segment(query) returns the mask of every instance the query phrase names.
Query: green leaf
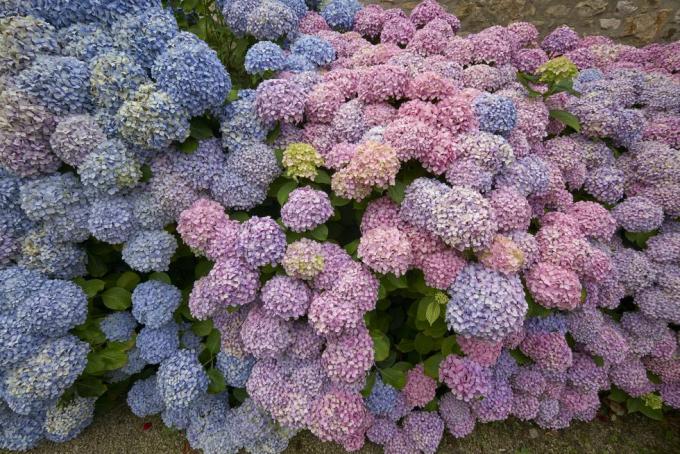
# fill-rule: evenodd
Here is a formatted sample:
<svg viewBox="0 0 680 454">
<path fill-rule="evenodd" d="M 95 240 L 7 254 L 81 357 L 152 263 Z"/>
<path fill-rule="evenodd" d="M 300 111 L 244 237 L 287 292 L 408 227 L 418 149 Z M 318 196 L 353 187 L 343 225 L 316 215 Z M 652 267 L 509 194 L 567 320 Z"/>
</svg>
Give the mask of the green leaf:
<svg viewBox="0 0 680 454">
<path fill-rule="evenodd" d="M 643 408 L 645 407 L 644 402 L 639 398 L 628 398 L 626 402 L 626 406 L 628 413 L 633 413 L 639 411 Z"/>
<path fill-rule="evenodd" d="M 195 279 L 199 279 L 204 276 L 208 275 L 214 264 L 206 259 L 200 259 L 195 268 L 194 273 Z"/>
<path fill-rule="evenodd" d="M 523 365 L 528 364 L 532 362 L 530 358 L 525 355 L 518 349 L 512 349 L 514 350 L 510 350 L 510 354 L 516 361 L 519 365 Z"/>
<path fill-rule="evenodd" d="M 397 347 L 398 350 L 404 353 L 412 352 L 415 348 L 414 342 L 410 339 L 402 338 Z"/>
<path fill-rule="evenodd" d="M 116 285 L 125 289 L 131 291 L 138 285 L 141 280 L 140 276 L 136 273 L 131 271 L 126 271 L 116 280 Z"/>
<path fill-rule="evenodd" d="M 456 338 L 455 334 L 447 337 L 442 340 L 441 349 L 442 354 L 446 356 L 455 352 L 459 348 L 457 344 Z"/>
<path fill-rule="evenodd" d="M 416 351 L 422 355 L 426 354 L 433 350 L 434 344 L 433 339 L 429 337 L 422 333 L 418 333 L 415 338 L 414 344 Z"/>
<path fill-rule="evenodd" d="M 220 343 L 221 339 L 220 332 L 216 329 L 212 329 L 208 335 L 206 341 L 206 347 L 211 354 L 216 355 L 220 350 Z"/>
<path fill-rule="evenodd" d="M 154 280 L 170 284 L 172 283 L 170 276 L 167 273 L 163 272 L 155 272 L 153 273 L 152 273 L 148 276 L 148 280 Z"/>
<path fill-rule="evenodd" d="M 226 389 L 226 383 L 223 375 L 218 370 L 214 368 L 207 369 L 207 374 L 210 380 L 208 388 L 208 392 L 212 394 L 216 394 L 221 392 Z"/>
<path fill-rule="evenodd" d="M 370 334 L 373 340 L 374 347 L 375 361 L 378 362 L 385 360 L 389 356 L 390 348 L 390 341 L 381 331 L 375 331 Z"/>
<path fill-rule="evenodd" d="M 205 320 L 201 321 L 197 321 L 192 323 L 192 331 L 199 336 L 203 337 L 209 335 L 212 330 L 214 326 L 211 320 Z"/>
<path fill-rule="evenodd" d="M 75 382 L 75 387 L 78 394 L 82 397 L 98 397 L 102 395 L 107 391 L 107 387 L 101 379 L 95 377 L 89 376 L 82 376 Z"/>
<path fill-rule="evenodd" d="M 439 407 L 439 403 L 437 399 L 435 398 L 423 407 L 424 410 L 432 412 L 437 411 Z"/>
<path fill-rule="evenodd" d="M 141 168 L 142 176 L 140 182 L 145 183 L 143 182 L 147 182 L 153 177 L 153 173 L 150 166 L 151 165 L 145 164 L 141 166 Z"/>
<path fill-rule="evenodd" d="M 208 139 L 214 137 L 213 132 L 209 124 L 205 119 L 200 117 L 196 117 L 191 120 L 190 125 L 190 136 L 198 140 Z"/>
<path fill-rule="evenodd" d="M 425 374 L 434 379 L 437 380 L 439 379 L 439 368 L 440 364 L 444 358 L 444 355 L 440 353 L 436 353 L 431 356 L 426 360 L 424 362 L 424 370 Z"/>
<path fill-rule="evenodd" d="M 376 376 L 375 371 L 372 371 L 368 376 L 364 387 L 361 391 L 362 396 L 366 398 L 367 397 L 371 394 L 374 385 L 376 380 Z"/>
<path fill-rule="evenodd" d="M 550 117 L 551 117 L 559 121 L 565 125 L 570 127 L 576 131 L 576 132 L 580 132 L 581 126 L 578 118 L 569 112 L 562 110 L 556 109 L 552 109 L 549 111 Z"/>
<path fill-rule="evenodd" d="M 128 360 L 128 355 L 124 352 L 116 348 L 108 347 L 103 349 L 96 353 L 101 359 L 107 370 L 114 370 L 119 369 L 126 365 Z"/>
<path fill-rule="evenodd" d="M 426 311 L 426 319 L 432 326 L 439 317 L 441 310 L 441 306 L 435 301 L 433 301 L 428 304 Z"/>
<path fill-rule="evenodd" d="M 199 144 L 197 140 L 193 137 L 189 137 L 183 142 L 177 145 L 177 148 L 182 152 L 188 154 L 195 152 L 198 147 Z"/>
<path fill-rule="evenodd" d="M 351 201 L 351 199 L 346 199 L 338 196 L 333 193 L 330 198 L 332 206 L 336 207 L 340 207 L 348 205 Z"/>
<path fill-rule="evenodd" d="M 348 254 L 349 254 L 353 256 L 356 254 L 358 247 L 359 243 L 358 239 L 347 244 L 344 248 Z"/>
<path fill-rule="evenodd" d="M 662 409 L 654 409 L 647 406 L 643 406 L 639 411 L 643 414 L 649 418 L 657 421 L 661 421 L 664 419 Z"/>
<path fill-rule="evenodd" d="M 404 198 L 406 186 L 403 182 L 397 180 L 394 185 L 389 187 L 387 191 L 388 196 L 397 204 L 401 204 Z"/>
<path fill-rule="evenodd" d="M 310 232 L 310 235 L 315 239 L 319 241 L 325 241 L 328 237 L 328 227 L 324 224 L 322 224 L 317 227 Z"/>
<path fill-rule="evenodd" d="M 242 403 L 243 402 L 248 398 L 248 394 L 246 389 L 244 388 L 236 388 L 232 390 L 233 395 L 235 399 Z"/>
<path fill-rule="evenodd" d="M 79 278 L 74 280 L 76 284 L 80 286 L 88 298 L 92 298 L 96 296 L 99 292 L 103 290 L 105 286 L 105 281 L 98 279 L 94 279 L 86 280 Z"/>
<path fill-rule="evenodd" d="M 99 321 L 93 319 L 89 319 L 84 323 L 75 327 L 72 331 L 76 336 L 82 340 L 87 342 L 92 345 L 97 345 L 102 344 L 106 342 L 106 338 L 104 334 L 101 330 L 99 325 Z"/>
<path fill-rule="evenodd" d="M 638 248 L 641 249 L 646 249 L 647 242 L 650 238 L 659 232 L 656 230 L 651 232 L 640 232 L 636 233 L 634 232 L 624 231 L 624 237 Z"/>
<path fill-rule="evenodd" d="M 131 305 L 131 293 L 123 287 L 112 287 L 103 292 L 101 296 L 103 302 L 106 307 L 112 310 L 120 311 L 128 309 Z"/>
<path fill-rule="evenodd" d="M 277 200 L 280 206 L 284 205 L 288 199 L 289 194 L 297 187 L 297 182 L 293 181 L 289 181 L 281 186 L 277 192 Z"/>
<path fill-rule="evenodd" d="M 390 273 L 386 275 L 380 280 L 386 282 L 388 288 L 397 289 L 403 289 L 408 288 L 408 279 L 404 276 L 396 277 L 394 274 Z"/>
<path fill-rule="evenodd" d="M 100 257 L 94 254 L 88 253 L 87 270 L 88 274 L 94 277 L 102 277 L 107 274 L 108 268 L 104 260 Z"/>
<path fill-rule="evenodd" d="M 405 372 L 393 367 L 380 370 L 380 372 L 383 382 L 401 390 L 405 386 L 406 382 L 406 377 Z"/>
<path fill-rule="evenodd" d="M 325 170 L 321 169 L 317 169 L 317 174 L 315 178 L 314 177 L 314 182 L 321 184 L 330 185 L 331 183 L 331 178 L 327 172 Z"/>
<path fill-rule="evenodd" d="M 236 101 L 238 98 L 239 90 L 235 88 L 230 91 L 230 92 L 227 99 L 231 102 Z"/>
<path fill-rule="evenodd" d="M 244 212 L 233 212 L 235 213 L 231 213 L 230 218 L 239 222 L 244 222 L 250 219 L 250 215 L 248 213 Z"/>
</svg>

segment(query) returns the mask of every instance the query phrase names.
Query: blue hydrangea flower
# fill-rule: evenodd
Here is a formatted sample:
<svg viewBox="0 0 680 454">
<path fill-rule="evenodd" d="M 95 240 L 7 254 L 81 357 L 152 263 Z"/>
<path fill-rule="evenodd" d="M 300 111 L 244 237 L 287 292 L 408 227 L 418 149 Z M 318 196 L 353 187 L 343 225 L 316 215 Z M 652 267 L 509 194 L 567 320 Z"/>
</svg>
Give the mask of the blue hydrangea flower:
<svg viewBox="0 0 680 454">
<path fill-rule="evenodd" d="M 125 311 L 108 314 L 107 316 L 100 320 L 99 325 L 107 340 L 115 342 L 125 342 L 131 339 L 135 331 L 137 324 L 135 319 L 130 312 Z"/>
<path fill-rule="evenodd" d="M 186 349 L 193 350 L 200 353 L 202 349 L 202 338 L 196 334 L 192 331 L 189 324 L 189 327 L 181 332 L 180 341 L 181 347 Z"/>
<path fill-rule="evenodd" d="M 218 352 L 216 367 L 223 375 L 227 384 L 232 387 L 241 388 L 245 387 L 246 382 L 255 363 L 255 359 L 253 356 L 249 355 L 242 357 L 233 356 L 223 352 Z"/>
<path fill-rule="evenodd" d="M 157 375 L 157 384 L 159 392 L 164 403 L 167 408 L 187 408 L 207 390 L 208 386 L 208 377 L 199 361 L 195 352 L 188 350 L 179 350 L 160 364 Z"/>
<path fill-rule="evenodd" d="M 47 280 L 18 307 L 16 313 L 17 318 L 30 332 L 46 336 L 53 337 L 64 335 L 72 328 L 85 322 L 87 315 L 87 297 L 81 288 L 72 282 L 61 280 Z"/>
<path fill-rule="evenodd" d="M 80 165 L 87 155 L 91 153 L 97 146 L 106 140 L 106 135 L 99 126 L 95 117 L 85 114 L 65 117 L 59 121 L 54 132 L 50 137 L 50 144 L 53 153 L 70 166 L 76 167 Z"/>
<path fill-rule="evenodd" d="M 285 70 L 293 72 L 301 72 L 312 71 L 316 70 L 316 65 L 305 56 L 297 54 L 290 54 L 286 57 L 285 66 Z"/>
<path fill-rule="evenodd" d="M 44 424 L 45 436 L 50 441 L 61 443 L 72 439 L 79 435 L 82 430 L 91 424 L 94 415 L 96 398 L 87 398 L 76 396 L 72 401 L 62 404 L 55 404 L 47 410 Z"/>
<path fill-rule="evenodd" d="M 376 375 L 376 379 L 370 394 L 365 400 L 368 409 L 375 415 L 387 415 L 395 406 L 400 392 L 390 385 L 383 383 L 380 377 Z"/>
<path fill-rule="evenodd" d="M 327 41 L 325 39 L 309 35 L 303 35 L 295 40 L 291 47 L 291 52 L 294 54 L 301 55 L 305 57 L 314 64 L 318 66 L 324 66 L 330 64 L 336 57 L 336 52 L 332 45 Z"/>
<path fill-rule="evenodd" d="M 15 310 L 25 299 L 29 297 L 41 287 L 46 278 L 36 271 L 16 266 L 4 269 L 0 269 L 0 313 L 11 312 Z"/>
<path fill-rule="evenodd" d="M 178 32 L 177 22 L 171 11 L 161 8 L 151 8 L 138 15 L 131 15 L 119 21 L 111 28 L 117 47 L 130 55 L 142 66 L 147 69 L 151 68 L 155 60 L 165 49 L 168 43 Z"/>
<path fill-rule="evenodd" d="M 164 408 L 164 404 L 158 389 L 156 379 L 156 374 L 146 379 L 136 381 L 130 389 L 127 395 L 127 403 L 133 413 L 139 417 L 143 417 L 160 413 Z"/>
<path fill-rule="evenodd" d="M 272 125 L 264 124 L 256 114 L 255 107 L 255 90 L 242 90 L 239 94 L 239 99 L 226 105 L 221 113 L 223 117 L 221 126 L 222 140 L 222 145 L 231 151 L 240 149 L 250 145 L 256 142 L 261 142 L 265 140 Z"/>
<path fill-rule="evenodd" d="M 21 207 L 28 217 L 33 220 L 38 221 L 47 219 L 53 216 L 65 215 L 69 206 L 79 202 L 84 199 L 83 189 L 75 175 L 71 172 L 67 173 L 50 175 L 27 181 L 21 186 L 20 193 Z"/>
<path fill-rule="evenodd" d="M 239 210 L 248 210 L 253 208 L 263 202 L 266 197 L 266 188 L 261 187 L 249 182 L 244 178 L 234 172 L 224 172 L 213 180 L 211 187 L 211 192 L 215 200 L 222 204 L 227 208 L 231 208 Z"/>
<path fill-rule="evenodd" d="M 141 231 L 133 235 L 126 243 L 122 251 L 122 259 L 133 269 L 141 272 L 160 271 L 168 271 L 172 257 L 177 249 L 177 241 L 173 235 L 163 230 L 156 230 L 154 231 Z"/>
<path fill-rule="evenodd" d="M 261 0 L 230 0 L 224 4 L 221 10 L 225 20 L 226 24 L 233 33 L 237 36 L 242 36 L 246 34 L 247 28 L 247 23 L 249 15 L 259 4 Z"/>
<path fill-rule="evenodd" d="M 0 449 L 7 449 L 11 451 L 26 451 L 36 446 L 43 438 L 44 432 L 42 418 L 37 415 L 22 415 L 12 412 L 4 403 L 0 401 L 0 421 L 2 421 L 2 429 L 0 432 Z"/>
<path fill-rule="evenodd" d="M 91 195 L 114 195 L 122 189 L 133 187 L 142 176 L 141 167 L 133 153 L 129 151 L 123 142 L 118 139 L 111 139 L 101 143 L 85 158 L 78 168 L 78 172 L 85 187 Z"/>
<path fill-rule="evenodd" d="M 495 271 L 490 270 L 476 263 L 472 263 L 463 268 L 448 291 L 451 298 L 447 306 L 446 315 L 446 321 L 449 329 L 463 335 L 494 341 L 498 341 L 507 335 L 517 331 L 522 324 L 527 311 L 527 305 L 522 284 L 517 275 L 507 276 Z"/>
<path fill-rule="evenodd" d="M 57 39 L 62 49 L 62 55 L 73 57 L 86 62 L 92 59 L 98 55 L 113 51 L 114 47 L 113 39 L 109 33 L 97 24 L 91 23 L 86 24 L 78 23 L 58 31 Z"/>
<path fill-rule="evenodd" d="M 28 233 L 23 239 L 21 245 L 21 255 L 18 261 L 19 265 L 39 271 L 53 277 L 63 279 L 71 279 L 85 274 L 86 254 L 82 246 L 74 243 L 63 242 L 53 236 L 43 228 Z"/>
<path fill-rule="evenodd" d="M 0 385 L 3 389 L 3 397 L 12 410 L 21 414 L 28 414 L 42 409 L 59 397 L 65 390 L 69 388 L 82 373 L 87 363 L 87 355 L 90 349 L 89 345 L 72 335 L 68 335 L 61 337 L 47 340 L 34 355 L 19 364 L 5 370 L 4 376 Z"/>
<path fill-rule="evenodd" d="M 248 16 L 246 26 L 247 33 L 253 36 L 259 40 L 268 40 L 273 41 L 294 32 L 297 26 L 298 18 L 293 10 L 288 6 L 277 0 L 262 0 Z"/>
<path fill-rule="evenodd" d="M 66 210 L 65 214 L 53 217 L 44 222 L 43 226 L 46 231 L 50 232 L 50 235 L 58 241 L 65 242 L 72 242 L 79 243 L 87 240 L 90 234 L 87 225 L 89 217 L 89 205 L 84 203 L 69 206 Z"/>
<path fill-rule="evenodd" d="M 139 323 L 143 324 L 151 328 L 159 328 L 172 320 L 173 313 L 181 303 L 181 293 L 178 288 L 170 284 L 154 280 L 150 280 L 138 285 L 132 293 L 132 313 Z"/>
<path fill-rule="evenodd" d="M 222 104 L 231 90 L 231 81 L 228 73 L 217 56 L 216 52 L 208 47 L 206 43 L 186 32 L 181 32 L 168 43 L 167 50 L 156 59 L 152 69 L 152 77 L 156 80 L 158 89 L 167 93 L 193 117 Z"/>
<path fill-rule="evenodd" d="M 88 221 L 88 228 L 93 236 L 98 240 L 113 244 L 117 244 L 124 243 L 134 232 L 136 228 L 131 201 L 123 197 L 108 197 L 95 200 L 90 207 L 90 215 Z"/>
<path fill-rule="evenodd" d="M 42 336 L 30 333 L 24 325 L 13 315 L 0 315 L 0 370 L 22 362 L 35 354 L 41 346 L 44 339 Z"/>
<path fill-rule="evenodd" d="M 504 135 L 509 134 L 515 127 L 517 120 L 517 114 L 515 106 L 511 99 L 502 96 L 484 93 L 473 100 L 473 107 L 479 123 L 479 129 L 488 132 L 495 134 Z"/>
<path fill-rule="evenodd" d="M 161 229 L 174 220 L 173 216 L 164 209 L 160 201 L 152 191 L 146 190 L 149 187 L 144 186 L 134 193 L 132 197 L 134 218 L 141 228 L 150 230 L 155 229 Z"/>
<path fill-rule="evenodd" d="M 216 138 L 201 140 L 196 150 L 190 154 L 183 153 L 178 151 L 171 154 L 167 154 L 170 165 L 168 171 L 181 176 L 196 190 L 204 190 L 209 189 L 211 183 L 215 176 L 223 172 L 225 167 L 226 156 L 220 144 L 220 140 Z"/>
<path fill-rule="evenodd" d="M 128 358 L 126 365 L 121 368 L 120 371 L 128 375 L 132 375 L 141 372 L 148 363 L 142 358 L 140 349 L 136 346 L 127 352 Z"/>
<path fill-rule="evenodd" d="M 331 28 L 337 31 L 347 31 L 351 30 L 354 24 L 354 17 L 357 12 L 363 8 L 357 0 L 332 0 L 321 7 L 321 14 Z"/>
<path fill-rule="evenodd" d="M 276 44 L 270 41 L 260 41 L 252 46 L 247 52 L 245 58 L 245 69 L 248 74 L 260 74 L 269 71 L 279 71 L 284 68 L 285 60 L 285 56 L 283 50 Z"/>
<path fill-rule="evenodd" d="M 149 81 L 146 71 L 126 53 L 111 52 L 99 55 L 92 60 L 90 64 L 91 71 L 89 85 L 91 95 L 94 102 L 97 106 L 113 113 L 120 107 L 123 102 L 129 99 L 138 88 Z"/>
<path fill-rule="evenodd" d="M 263 143 L 254 143 L 249 146 L 237 149 L 230 152 L 227 156 L 225 166 L 226 171 L 236 173 L 250 183 L 260 187 L 267 188 L 281 173 L 281 169 L 277 160 L 273 149 Z"/>
<path fill-rule="evenodd" d="M 135 145 L 147 148 L 159 150 L 170 146 L 173 141 L 182 142 L 188 138 L 190 133 L 189 115 L 187 111 L 173 96 L 178 94 L 171 95 L 162 90 L 158 90 L 154 83 L 140 86 L 130 99 L 122 104 L 116 115 L 116 121 L 118 125 L 118 131 L 123 138 Z M 205 101 L 199 99 L 200 104 Z M 187 93 L 192 90 L 188 87 Z"/>
<path fill-rule="evenodd" d="M 53 26 L 36 17 L 20 15 L 18 11 L 15 15 L 8 7 L 8 2 L 4 1 L 2 5 L 7 14 L 1 14 L 0 25 L 0 71 L 0 76 L 8 73 L 15 74 L 29 65 L 40 54 L 55 54 L 60 49 L 56 39 L 56 32 Z"/>
<path fill-rule="evenodd" d="M 53 113 L 59 115 L 74 113 L 82 113 L 90 109 L 91 105 L 88 87 L 90 79 L 90 74 L 87 64 L 73 57 L 45 56 L 39 56 L 30 67 L 21 72 L 17 77 L 16 84 L 18 88 L 31 96 Z"/>
<path fill-rule="evenodd" d="M 176 352 L 179 348 L 178 325 L 172 321 L 158 328 L 145 327 L 140 331 L 136 340 L 136 346 L 139 348 L 141 357 L 148 363 L 153 364 L 158 364 Z"/>
<path fill-rule="evenodd" d="M 306 15 L 309 10 L 307 5 L 304 0 L 277 0 L 290 8 L 299 20 L 300 20 Z"/>
</svg>

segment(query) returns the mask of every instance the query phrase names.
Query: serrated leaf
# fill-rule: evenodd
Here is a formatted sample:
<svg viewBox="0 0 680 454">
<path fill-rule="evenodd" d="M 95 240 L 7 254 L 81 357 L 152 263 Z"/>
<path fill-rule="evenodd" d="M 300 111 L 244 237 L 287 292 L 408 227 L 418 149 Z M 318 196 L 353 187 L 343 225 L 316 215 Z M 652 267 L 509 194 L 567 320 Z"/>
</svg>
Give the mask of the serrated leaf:
<svg viewBox="0 0 680 454">
<path fill-rule="evenodd" d="M 177 147 L 179 151 L 186 154 L 190 154 L 196 151 L 198 147 L 199 144 L 197 140 L 193 137 L 189 137 L 183 142 L 178 144 Z"/>
<path fill-rule="evenodd" d="M 212 329 L 208 335 L 205 344 L 207 349 L 211 354 L 216 355 L 220 350 L 220 343 L 221 339 L 220 332 L 216 329 Z"/>
<path fill-rule="evenodd" d="M 340 207 L 348 205 L 351 201 L 351 199 L 346 199 L 338 196 L 334 194 L 331 194 L 330 201 L 331 199 L 331 205 L 334 207 Z"/>
<path fill-rule="evenodd" d="M 204 118 L 196 117 L 191 120 L 190 125 L 190 136 L 200 141 L 206 139 L 214 137 L 213 131 L 208 123 Z"/>
<path fill-rule="evenodd" d="M 344 248 L 347 253 L 353 256 L 356 254 L 358 247 L 359 243 L 358 239 L 347 244 Z"/>
<path fill-rule="evenodd" d="M 88 298 L 93 298 L 101 291 L 105 288 L 105 281 L 98 279 L 89 279 L 91 280 L 77 279 L 79 280 L 74 280 L 82 289 Z"/>
<path fill-rule="evenodd" d="M 315 183 L 329 185 L 331 184 L 331 178 L 327 172 L 325 170 L 321 169 L 317 169 L 317 174 L 314 180 Z"/>
<path fill-rule="evenodd" d="M 378 362 L 385 360 L 389 356 L 390 350 L 390 342 L 388 338 L 382 332 L 378 331 L 372 331 L 371 334 L 374 346 L 375 361 Z"/>
<path fill-rule="evenodd" d="M 441 312 L 441 306 L 435 301 L 433 301 L 428 304 L 426 311 L 426 319 L 432 326 L 437 320 Z"/>
<path fill-rule="evenodd" d="M 570 127 L 577 132 L 580 132 L 581 126 L 578 118 L 569 112 L 563 110 L 557 109 L 552 109 L 549 111 L 550 117 L 551 117 L 557 120 L 565 125 Z"/>
<path fill-rule="evenodd" d="M 170 284 L 172 283 L 170 276 L 167 273 L 163 272 L 154 272 L 149 275 L 148 279 L 150 280 L 154 280 Z"/>
<path fill-rule="evenodd" d="M 277 200 L 280 206 L 282 206 L 287 202 L 289 194 L 297 187 L 297 182 L 293 181 L 289 181 L 282 185 L 277 192 Z"/>
<path fill-rule="evenodd" d="M 95 277 L 102 277 L 108 273 L 108 267 L 103 259 L 97 255 L 88 253 L 88 257 L 87 264 L 86 268 L 89 275 Z"/>
<path fill-rule="evenodd" d="M 197 321 L 192 323 L 192 331 L 199 336 L 203 337 L 208 336 L 213 329 L 214 328 L 213 324 L 211 320 L 203 320 L 201 321 Z"/>
<path fill-rule="evenodd" d="M 422 355 L 426 354 L 433 350 L 434 342 L 431 338 L 422 333 L 418 333 L 414 340 L 414 344 L 416 351 Z"/>
<path fill-rule="evenodd" d="M 308 233 L 313 237 L 313 238 L 319 241 L 325 241 L 328 237 L 328 228 L 326 225 L 322 224 L 317 227 Z"/>
<path fill-rule="evenodd" d="M 415 347 L 412 339 L 408 339 L 404 338 L 397 344 L 397 349 L 403 353 L 407 353 L 413 351 Z"/>
<path fill-rule="evenodd" d="M 107 387 L 100 378 L 93 377 L 82 376 L 75 382 L 75 388 L 78 395 L 82 397 L 98 397 L 102 395 L 107 391 Z"/>
<path fill-rule="evenodd" d="M 242 403 L 243 402 L 248 398 L 248 394 L 246 389 L 244 388 L 236 388 L 232 390 L 233 395 L 235 399 Z"/>
<path fill-rule="evenodd" d="M 116 282 L 116 286 L 123 288 L 127 290 L 132 291 L 137 285 L 141 280 L 140 276 L 136 273 L 131 271 L 126 271 L 118 278 Z"/>
<path fill-rule="evenodd" d="M 197 264 L 194 270 L 194 275 L 197 280 L 203 277 L 208 275 L 214 264 L 206 259 L 201 259 Z"/>
<path fill-rule="evenodd" d="M 644 402 L 639 398 L 631 398 L 629 397 L 626 402 L 626 406 L 628 413 L 633 413 L 639 411 L 643 408 L 645 407 Z"/>
<path fill-rule="evenodd" d="M 446 356 L 454 352 L 457 346 L 457 343 L 455 335 L 454 335 L 446 337 L 442 340 L 441 349 L 442 354 Z"/>
<path fill-rule="evenodd" d="M 406 380 L 406 376 L 404 372 L 396 368 L 393 367 L 380 370 L 381 377 L 384 383 L 388 384 L 392 386 L 397 389 L 401 390 L 405 386 Z"/>
<path fill-rule="evenodd" d="M 86 342 L 92 345 L 97 345 L 102 344 L 106 342 L 106 338 L 104 334 L 100 329 L 99 322 L 93 319 L 88 319 L 85 323 L 75 327 L 72 331 L 77 337 Z"/>
<path fill-rule="evenodd" d="M 439 366 L 443 359 L 444 359 L 444 355 L 440 353 L 436 353 L 431 356 L 426 360 L 424 362 L 424 370 L 425 374 L 434 379 L 437 380 L 439 379 Z"/>
<path fill-rule="evenodd" d="M 226 384 L 224 376 L 218 370 L 214 368 L 207 369 L 207 374 L 210 381 L 209 383 L 208 390 L 209 393 L 214 394 L 220 393 L 226 389 Z"/>
<path fill-rule="evenodd" d="M 654 420 L 658 421 L 662 421 L 664 419 L 662 409 L 653 409 L 647 406 L 643 406 L 639 411 L 647 417 Z"/>
<path fill-rule="evenodd" d="M 131 305 L 131 293 L 127 290 L 121 287 L 113 287 L 104 291 L 101 296 L 103 302 L 106 307 L 112 310 L 120 311 L 128 309 Z"/>
<path fill-rule="evenodd" d="M 402 181 L 397 180 L 393 186 L 391 186 L 387 189 L 387 193 L 391 200 L 400 205 L 404 198 L 406 186 Z"/>
</svg>

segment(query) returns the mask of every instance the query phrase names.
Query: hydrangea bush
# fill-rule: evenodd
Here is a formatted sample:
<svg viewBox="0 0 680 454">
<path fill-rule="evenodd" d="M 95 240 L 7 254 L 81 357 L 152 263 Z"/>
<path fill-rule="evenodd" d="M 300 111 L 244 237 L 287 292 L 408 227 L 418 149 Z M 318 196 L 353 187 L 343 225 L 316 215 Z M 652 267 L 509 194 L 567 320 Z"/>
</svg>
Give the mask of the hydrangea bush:
<svg viewBox="0 0 680 454">
<path fill-rule="evenodd" d="M 477 424 L 516 418 L 553 430 L 612 413 L 639 412 L 655 419 L 680 406 L 680 202 L 680 67 L 678 42 L 635 48 L 560 26 L 543 38 L 532 24 L 519 22 L 459 37 L 460 21 L 434 0 L 425 0 L 408 13 L 350 0 L 119 1 L 40 1 L 0 2 L 0 448 L 23 452 L 44 440 L 62 442 L 76 437 L 95 415 L 124 399 L 137 417 L 159 414 L 168 427 L 184 431 L 191 447 L 207 453 L 280 453 L 301 429 L 355 452 L 369 440 L 390 453 L 435 453 L 445 431 L 458 438 L 471 434 Z"/>
</svg>

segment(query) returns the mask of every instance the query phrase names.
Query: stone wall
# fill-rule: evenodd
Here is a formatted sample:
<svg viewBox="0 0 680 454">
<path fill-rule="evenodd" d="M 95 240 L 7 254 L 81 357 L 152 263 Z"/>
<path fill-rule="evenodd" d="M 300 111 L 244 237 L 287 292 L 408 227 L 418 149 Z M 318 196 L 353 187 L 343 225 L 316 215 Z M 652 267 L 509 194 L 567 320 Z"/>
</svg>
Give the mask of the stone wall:
<svg viewBox="0 0 680 454">
<path fill-rule="evenodd" d="M 583 34 L 609 35 L 621 42 L 636 45 L 641 45 L 657 41 L 672 41 L 680 39 L 680 0 L 491 0 L 439 0 L 444 6 L 458 16 L 462 21 L 461 33 L 471 33 L 492 25 L 505 25 L 514 21 L 526 21 L 534 23 L 544 35 L 557 26 L 567 24 Z M 379 3 L 386 7 L 398 7 L 410 10 L 419 2 L 411 0 L 368 0 L 368 2 Z"/>
</svg>

